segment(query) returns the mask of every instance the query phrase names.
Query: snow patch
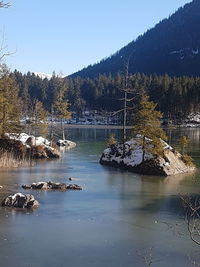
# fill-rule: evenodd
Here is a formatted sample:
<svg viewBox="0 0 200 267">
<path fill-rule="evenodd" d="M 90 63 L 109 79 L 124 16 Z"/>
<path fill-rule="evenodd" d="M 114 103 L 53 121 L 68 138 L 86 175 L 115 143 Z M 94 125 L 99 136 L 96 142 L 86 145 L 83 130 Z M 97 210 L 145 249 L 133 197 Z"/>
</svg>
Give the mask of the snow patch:
<svg viewBox="0 0 200 267">
<path fill-rule="evenodd" d="M 44 145 L 50 146 L 48 145 L 50 145 L 50 141 L 40 136 L 41 137 L 35 137 L 31 135 L 29 135 L 25 133 L 18 134 L 14 133 L 7 133 L 4 135 L 10 139 L 19 141 L 25 145 L 29 138 L 31 138 L 33 144 L 37 146 Z"/>
<path fill-rule="evenodd" d="M 77 146 L 76 145 L 76 143 L 69 140 L 58 140 L 57 144 L 60 146 L 73 147 Z"/>
<path fill-rule="evenodd" d="M 198 48 L 196 49 L 192 49 L 192 54 L 195 55 L 199 54 L 199 49 Z"/>
<path fill-rule="evenodd" d="M 131 140 L 126 142 L 125 145 L 121 144 L 117 144 L 114 148 L 106 148 L 103 153 L 102 158 L 103 161 L 108 162 L 115 162 L 119 164 L 121 163 L 131 167 L 137 166 L 141 164 L 143 160 L 143 152 L 141 142 L 141 136 L 137 134 L 136 138 L 131 139 Z M 164 150 L 168 150 L 172 151 L 173 149 L 172 147 L 162 140 L 161 140 Z M 152 154 L 151 153 L 146 151 L 144 161 L 149 160 L 154 158 Z M 151 146 L 151 139 L 146 138 L 146 142 L 150 144 L 148 145 Z"/>
</svg>

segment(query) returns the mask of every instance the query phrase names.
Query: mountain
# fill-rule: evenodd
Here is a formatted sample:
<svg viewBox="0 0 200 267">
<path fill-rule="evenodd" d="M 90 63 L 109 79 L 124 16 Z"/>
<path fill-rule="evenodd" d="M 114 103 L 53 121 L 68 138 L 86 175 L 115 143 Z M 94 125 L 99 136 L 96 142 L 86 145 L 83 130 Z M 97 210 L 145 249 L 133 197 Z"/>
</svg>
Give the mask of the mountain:
<svg viewBox="0 0 200 267">
<path fill-rule="evenodd" d="M 181 8 L 167 19 L 164 19 L 153 28 L 148 31 L 108 58 L 103 60 L 97 64 L 91 65 L 71 75 L 71 77 L 75 77 L 79 76 L 84 78 L 87 77 L 93 78 L 99 76 L 99 74 L 115 74 L 124 70 L 124 64 L 128 62 L 129 58 L 129 73 L 136 73 L 138 72 L 146 74 L 151 74 L 155 73 L 161 75 L 166 73 L 172 76 L 192 75 L 196 76 L 200 75 L 200 0 L 193 0 L 193 1 Z"/>
<path fill-rule="evenodd" d="M 51 79 L 52 75 L 51 74 L 47 74 L 39 72 L 33 72 L 35 75 L 42 79 L 47 79 L 45 78 L 50 79 Z"/>
<path fill-rule="evenodd" d="M 42 79 L 46 79 L 50 80 L 52 78 L 53 74 L 49 74 L 38 72 L 33 72 L 34 75 L 37 76 Z M 63 78 L 65 78 L 65 76 L 61 74 L 54 74 L 57 76 Z"/>
</svg>

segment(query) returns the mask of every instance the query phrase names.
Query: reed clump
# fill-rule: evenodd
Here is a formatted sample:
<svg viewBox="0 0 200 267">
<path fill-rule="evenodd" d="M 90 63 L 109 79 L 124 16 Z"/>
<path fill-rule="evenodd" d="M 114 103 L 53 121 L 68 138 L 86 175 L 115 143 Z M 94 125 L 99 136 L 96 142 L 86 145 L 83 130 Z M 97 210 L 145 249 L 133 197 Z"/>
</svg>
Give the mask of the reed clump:
<svg viewBox="0 0 200 267">
<path fill-rule="evenodd" d="M 6 151 L 2 149 L 1 151 L 0 149 L 0 168 L 16 168 L 21 166 L 22 167 L 26 167 L 32 165 L 32 162 L 28 159 L 24 157 L 20 157 L 16 156 L 14 152 Z"/>
</svg>

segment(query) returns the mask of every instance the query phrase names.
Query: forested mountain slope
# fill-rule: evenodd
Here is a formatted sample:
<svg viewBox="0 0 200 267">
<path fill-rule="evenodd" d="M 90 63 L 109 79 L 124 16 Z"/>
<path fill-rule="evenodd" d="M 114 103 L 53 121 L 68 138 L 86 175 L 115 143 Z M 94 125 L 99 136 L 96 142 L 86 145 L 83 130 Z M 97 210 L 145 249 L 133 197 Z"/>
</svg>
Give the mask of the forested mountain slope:
<svg viewBox="0 0 200 267">
<path fill-rule="evenodd" d="M 86 68 L 71 75 L 71 77 L 77 77 L 77 76 L 94 78 L 101 74 L 110 74 L 114 75 L 124 70 L 124 64 L 130 57 L 129 70 L 130 73 L 159 74 L 164 74 L 166 73 L 171 76 L 176 76 L 189 75 L 198 76 L 200 72 L 200 0 L 193 0 L 193 1 L 181 8 L 167 19 L 165 19 L 159 23 L 153 28 L 149 30 L 141 36 L 139 36 L 137 40 L 133 41 L 113 55 L 97 64 L 91 65 Z"/>
</svg>

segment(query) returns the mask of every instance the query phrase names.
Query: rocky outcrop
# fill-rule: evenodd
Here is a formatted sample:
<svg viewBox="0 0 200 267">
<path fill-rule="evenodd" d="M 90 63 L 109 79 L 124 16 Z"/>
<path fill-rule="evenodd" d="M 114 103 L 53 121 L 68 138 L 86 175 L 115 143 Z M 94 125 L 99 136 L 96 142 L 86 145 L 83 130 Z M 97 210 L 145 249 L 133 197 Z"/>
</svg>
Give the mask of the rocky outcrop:
<svg viewBox="0 0 200 267">
<path fill-rule="evenodd" d="M 56 149 L 50 146 L 42 145 L 38 145 L 40 146 L 34 146 L 30 148 L 28 148 L 28 152 L 30 150 L 31 157 L 35 159 L 46 159 L 50 158 L 48 159 L 55 158 L 60 158 L 60 152 Z"/>
<path fill-rule="evenodd" d="M 73 190 L 82 190 L 82 187 L 76 184 L 57 183 L 51 182 L 36 182 L 38 183 L 33 183 L 30 185 L 22 185 L 22 188 L 25 189 L 42 190 Z"/>
<path fill-rule="evenodd" d="M 39 202 L 36 200 L 35 199 L 33 195 L 28 195 L 30 194 L 25 195 L 20 193 L 15 193 L 17 194 L 11 195 L 5 198 L 2 202 L 2 206 L 5 207 L 23 208 L 31 209 L 39 207 Z"/>
<path fill-rule="evenodd" d="M 22 134 L 6 134 L 4 139 L 0 139 L 0 148 L 4 151 L 12 152 L 16 157 L 21 158 L 30 158 L 34 159 L 59 158 L 61 155 L 59 151 L 56 146 L 51 146 L 49 141 L 46 139 L 42 137 L 37 137 L 31 136 L 25 133 L 20 133 Z"/>
<path fill-rule="evenodd" d="M 110 166 L 117 167 L 128 170 L 134 172 L 147 175 L 156 175 L 165 176 L 191 172 L 195 170 L 195 166 L 185 163 L 181 154 L 176 151 L 166 143 L 162 141 L 164 153 L 162 157 L 153 155 L 149 152 L 145 153 L 144 162 L 142 158 L 143 152 L 141 145 L 141 137 L 137 137 L 125 143 L 125 145 L 121 144 L 115 144 L 110 146 L 109 148 L 105 149 L 101 157 L 100 162 L 102 165 L 106 165 Z"/>
</svg>

